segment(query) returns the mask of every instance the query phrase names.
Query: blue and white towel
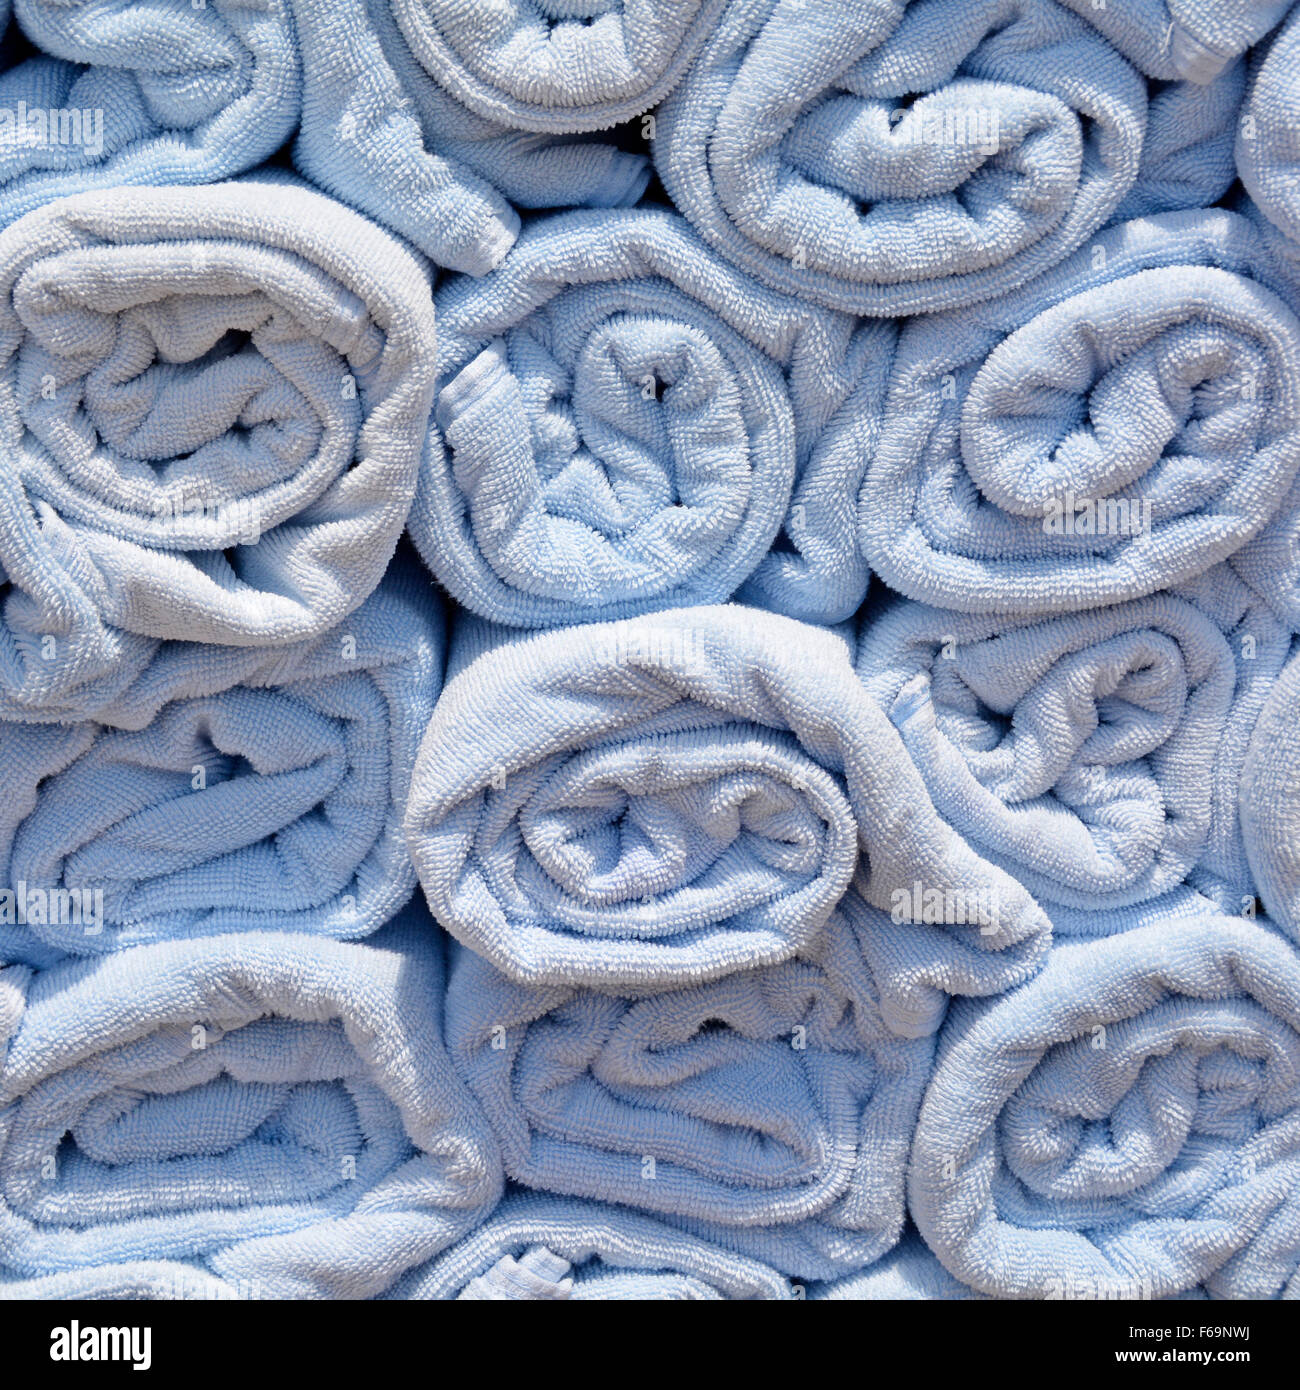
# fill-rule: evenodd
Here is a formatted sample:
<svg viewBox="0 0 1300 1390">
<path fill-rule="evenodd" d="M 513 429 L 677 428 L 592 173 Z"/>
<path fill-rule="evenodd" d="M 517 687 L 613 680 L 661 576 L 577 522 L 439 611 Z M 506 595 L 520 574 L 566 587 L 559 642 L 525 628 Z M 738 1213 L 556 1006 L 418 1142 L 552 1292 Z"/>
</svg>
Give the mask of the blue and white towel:
<svg viewBox="0 0 1300 1390">
<path fill-rule="evenodd" d="M 1293 944 L 1261 922 L 1210 917 L 1150 924 L 1098 940 L 1060 943 L 1035 979 L 995 1000 L 953 1004 L 918 1124 L 909 1169 L 909 1207 L 923 1238 L 951 1273 L 983 1293 L 1013 1298 L 1120 1299 L 1161 1298 L 1205 1285 L 1213 1296 L 1235 1298 L 1295 1297 L 1300 1246 L 1300 961 Z"/>
<path fill-rule="evenodd" d="M 184 1261 L 248 1298 L 374 1297 L 486 1218 L 502 1191 L 497 1143 L 452 1069 L 439 1035 L 444 981 L 440 934 L 415 910 L 366 943 L 345 943 L 272 932 L 165 942 L 33 972 L 19 965 L 0 970 L 0 1285 L 8 1297 L 47 1294 L 46 1286 L 16 1281 L 59 1276 L 59 1293 L 103 1291 L 106 1264 Z M 155 1266 L 134 1276 L 165 1290 L 168 1272 Z"/>
<path fill-rule="evenodd" d="M 657 114 L 656 168 L 676 206 L 714 247 L 766 284 L 839 309 L 870 315 L 903 315 L 947 309 L 1006 293 L 1061 260 L 1109 219 L 1138 176 L 1147 111 L 1146 83 L 1106 40 L 1053 0 L 920 0 L 868 0 L 847 6 L 832 0 L 733 0 L 694 68 Z"/>
<path fill-rule="evenodd" d="M 278 181 L 252 181 L 208 187 L 120 190 L 78 196 L 41 209 L 0 233 L 0 435 L 10 461 L 0 482 L 0 565 L 8 582 L 2 628 L 6 706 L 31 711 L 116 675 L 120 633 L 242 646 L 285 644 L 318 635 L 352 612 L 378 584 L 403 528 L 428 432 L 433 388 L 433 310 L 425 269 L 386 234 L 319 194 Z"/>
<path fill-rule="evenodd" d="M 1013 950 L 1048 930 L 1043 913 L 1010 877 L 982 861 L 939 818 L 896 733 L 853 675 L 845 636 L 739 606 L 707 607 L 533 635 L 510 634 L 464 618 L 452 634 L 447 684 L 422 745 L 412 783 L 406 824 L 408 844 L 432 912 L 453 935 L 519 982 L 565 986 L 585 984 L 647 992 L 781 961 L 810 942 L 845 892 L 863 854 L 861 891 L 886 911 L 905 898 L 901 920 L 912 920 L 912 886 L 981 896 L 987 912 L 986 950 Z"/>
<path fill-rule="evenodd" d="M 838 622 L 851 614 L 866 591 L 866 569 L 857 552 L 851 501 L 865 471 L 895 337 L 890 325 L 856 331 L 850 318 L 803 305 L 755 285 L 707 249 L 682 220 L 663 210 L 565 214 L 531 225 L 502 267 L 482 280 L 460 278 L 438 291 L 438 422 L 446 438 L 445 456 L 431 439 L 410 524 L 413 538 L 434 572 L 460 602 L 495 622 L 531 627 L 626 617 L 658 608 L 723 601 L 736 593 L 770 608 Z M 769 555 L 784 524 L 791 543 Z"/>
<path fill-rule="evenodd" d="M 0 725 L 0 954 L 15 958 L 30 939 L 69 953 L 96 953 L 130 945 L 231 931 L 291 931 L 330 937 L 365 936 L 399 911 L 417 885 L 401 830 L 414 758 L 440 688 L 444 648 L 443 615 L 411 556 L 342 627 L 314 641 L 286 649 L 228 649 L 164 642 L 136 683 L 80 723 Z"/>
<path fill-rule="evenodd" d="M 882 1025 L 873 978 L 850 925 L 838 918 L 792 961 L 636 1000 L 611 993 L 514 984 L 474 952 L 459 947 L 453 955 L 446 1024 L 449 1050 L 500 1139 L 507 1175 L 531 1187 L 648 1210 L 693 1233 L 798 1278 L 827 1278 L 862 1267 L 896 1243 L 904 1216 L 903 1176 L 912 1128 L 934 1049 L 933 1038 L 901 1039 Z"/>
<path fill-rule="evenodd" d="M 1300 756 L 1300 656 L 1293 645 L 1289 661 L 1269 693 L 1252 735 L 1241 778 L 1241 820 L 1247 856 L 1262 900 L 1270 915 L 1300 943 Z"/>
<path fill-rule="evenodd" d="M 869 564 L 896 590 L 937 607 L 1011 617 L 1085 610 L 1144 596 L 1196 576 L 1245 547 L 1284 507 L 1300 462 L 1300 320 L 1268 283 L 1271 265 L 1249 220 L 1211 208 L 1140 219 L 1110 228 L 1056 269 L 989 304 L 910 322 L 900 337 L 885 415 L 861 497 L 861 540 Z M 1256 582 L 1265 592 L 1282 581 L 1262 572 Z"/>
</svg>

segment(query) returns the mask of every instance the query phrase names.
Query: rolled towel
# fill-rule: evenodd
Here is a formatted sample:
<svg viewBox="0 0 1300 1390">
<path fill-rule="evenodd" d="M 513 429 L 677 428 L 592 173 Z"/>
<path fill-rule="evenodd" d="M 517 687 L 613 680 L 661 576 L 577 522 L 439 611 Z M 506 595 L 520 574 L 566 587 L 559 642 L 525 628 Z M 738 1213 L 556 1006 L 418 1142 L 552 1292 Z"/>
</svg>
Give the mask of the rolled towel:
<svg viewBox="0 0 1300 1390">
<path fill-rule="evenodd" d="M 482 1226 L 421 1271 L 407 1277 L 397 1296 L 414 1299 L 668 1301 L 741 1300 L 788 1300 L 793 1296 L 789 1281 L 769 1267 L 626 1208 L 520 1190 L 509 1196 Z"/>
<path fill-rule="evenodd" d="M 536 984 L 605 986 L 650 991 L 785 959 L 811 940 L 843 895 L 863 853 L 862 892 L 875 905 L 890 908 L 893 891 L 920 881 L 941 890 L 980 892 L 989 908 L 988 950 L 1031 949 L 1047 926 L 1041 911 L 1011 878 L 983 862 L 939 819 L 893 728 L 855 678 L 843 636 L 741 606 L 700 608 L 540 634 L 510 634 L 468 617 L 453 632 L 447 683 L 420 749 L 405 820 L 408 845 L 431 908 L 444 927 L 515 980 Z"/>
<path fill-rule="evenodd" d="M 409 508 L 431 410 L 433 310 L 425 271 L 413 256 L 363 219 L 318 194 L 274 179 L 206 187 L 116 190 L 61 200 L 0 233 L 0 433 L 9 461 L 0 484 L 0 569 L 9 583 L 3 606 L 3 672 L 8 700 L 28 710 L 116 675 L 118 633 L 247 646 L 281 645 L 315 636 L 344 619 L 374 589 L 391 557 Z"/>
<path fill-rule="evenodd" d="M 0 1270 L 0 1301 L 232 1301 L 241 1298 L 238 1290 L 232 1285 L 192 1264 L 172 1261 L 131 1261 L 27 1279 L 9 1279 Z"/>
<path fill-rule="evenodd" d="M 881 429 L 860 499 L 861 543 L 869 563 L 895 589 L 924 602 L 965 612 L 1022 616 L 1082 610 L 1149 594 L 1201 573 L 1245 546 L 1283 506 L 1300 462 L 1300 321 L 1262 279 L 1260 244 L 1250 222 L 1230 212 L 1212 209 L 1164 214 L 1111 227 L 1057 269 L 992 304 L 912 322 L 901 334 Z"/>
<path fill-rule="evenodd" d="M 303 73 L 303 118 L 294 147 L 295 166 L 315 183 L 410 240 L 439 264 L 478 275 L 495 267 L 518 236 L 520 222 L 514 207 L 621 206 L 636 203 L 651 177 L 648 158 L 610 144 L 514 131 L 469 110 L 442 88 L 450 69 L 387 0 L 293 0 Z M 470 18 L 462 5 L 459 20 L 481 28 L 492 17 L 482 9 Z"/>
<path fill-rule="evenodd" d="M 1246 851 L 1260 896 L 1271 917 L 1300 941 L 1300 759 L 1300 654 L 1294 646 L 1284 669 L 1268 695 L 1252 734 L 1241 777 L 1241 821 Z"/>
<path fill-rule="evenodd" d="M 70 961 L 36 973 L 14 966 L 0 972 L 0 1016 L 10 1022 L 0 1079 L 0 1266 L 11 1276 L 96 1279 L 97 1266 L 185 1260 L 251 1298 L 363 1298 L 382 1293 L 410 1268 L 425 1263 L 484 1219 L 502 1191 L 499 1155 L 481 1115 L 452 1071 L 439 1034 L 444 981 L 440 936 L 422 913 L 411 913 L 363 945 L 272 932 L 157 943 L 89 961 Z"/>
<path fill-rule="evenodd" d="M 879 415 L 894 338 L 890 324 L 857 331 L 848 317 L 804 306 L 754 284 L 708 250 L 683 220 L 663 210 L 562 214 L 530 226 L 501 268 L 483 280 L 457 279 L 438 291 L 438 415 L 448 454 L 430 444 L 410 522 L 412 536 L 432 569 L 458 600 L 494 622 L 534 627 L 632 616 L 653 609 L 726 600 L 738 590 L 766 606 L 839 622 L 853 612 L 866 590 L 866 569 L 856 548 L 852 510 Z M 784 522 L 791 544 L 768 555 Z"/>
<path fill-rule="evenodd" d="M 883 1026 L 871 973 L 852 929 L 838 917 L 796 960 L 637 1000 L 612 993 L 515 985 L 475 953 L 459 947 L 453 957 L 446 1018 L 448 1049 L 501 1141 L 507 1175 L 528 1186 L 655 1212 L 694 1235 L 797 1278 L 828 1278 L 862 1267 L 894 1245 L 903 1223 L 903 1173 L 916 1114 L 934 1050 L 933 1038 L 899 1039 Z"/>
<path fill-rule="evenodd" d="M 459 0 L 392 0 L 392 12 L 417 59 L 454 97 L 481 116 L 510 128 L 553 133 L 594 131 L 609 128 L 656 106 L 682 77 L 716 24 L 726 0 L 542 0 L 540 5 L 511 0 L 489 6 L 464 4 Z"/>
<path fill-rule="evenodd" d="M 1181 884 L 1210 850 L 1212 829 L 1225 857 L 1231 859 L 1236 827 L 1237 784 L 1249 729 L 1263 692 L 1252 676 L 1274 670 L 1283 635 L 1272 621 L 1257 650 L 1237 632 L 1234 648 L 1212 618 L 1185 599 L 1159 594 L 1125 604 L 1040 621 L 976 617 L 895 598 L 863 620 L 856 665 L 866 688 L 890 715 L 944 818 L 980 853 L 1018 878 L 1040 901 L 1102 911 L 1157 897 Z M 1237 709 L 1239 656 L 1245 706 Z M 1229 571 L 1223 578 L 1245 588 Z"/>
<path fill-rule="evenodd" d="M 720 26 L 681 86 L 658 112 L 654 160 L 668 194 L 707 240 L 735 263 L 771 285 L 856 314 L 898 316 L 954 308 L 1008 292 L 1065 257 L 1110 218 L 1138 175 L 1148 98 L 1141 76 L 1096 32 L 1053 0 L 973 0 L 956 8 L 945 0 L 872 0 L 847 7 L 832 0 L 731 0 Z"/>
<path fill-rule="evenodd" d="M 194 6 L 130 0 L 17 0 L 16 21 L 43 55 L 20 62 L 0 77 L 0 226 L 61 196 L 123 185 L 206 184 L 235 176 L 265 161 L 289 138 L 299 119 L 301 90 L 297 47 L 287 0 L 209 0 Z"/>
<path fill-rule="evenodd" d="M 29 938 L 68 953 L 96 953 L 146 942 L 230 931 L 293 931 L 324 937 L 364 936 L 395 914 L 416 887 L 401 828 L 414 758 L 441 684 L 444 644 L 443 618 L 414 557 L 403 557 L 364 605 L 333 633 L 289 649 L 225 649 L 165 642 L 138 680 L 80 724 L 0 724 L 0 954 L 13 959 Z"/>
<path fill-rule="evenodd" d="M 1275 1297 L 1295 1275 L 1300 1239 L 1300 957 L 1283 937 L 1260 923 L 1212 917 L 1143 926 L 1101 940 L 1058 943 L 1041 973 L 1024 986 L 994 1000 L 953 1004 L 917 1127 L 909 1172 L 909 1205 L 921 1234 L 953 1275 L 985 1293 L 1014 1298 L 1160 1298 L 1205 1284 L 1213 1297 Z"/>
<path fill-rule="evenodd" d="M 1110 40 L 1121 53 L 1149 76 L 1166 81 L 1186 80 L 1209 84 L 1229 63 L 1265 36 L 1285 14 L 1292 0 L 1127 0 L 1122 4 L 1107 5 L 1106 0 L 1062 0 Z"/>
</svg>

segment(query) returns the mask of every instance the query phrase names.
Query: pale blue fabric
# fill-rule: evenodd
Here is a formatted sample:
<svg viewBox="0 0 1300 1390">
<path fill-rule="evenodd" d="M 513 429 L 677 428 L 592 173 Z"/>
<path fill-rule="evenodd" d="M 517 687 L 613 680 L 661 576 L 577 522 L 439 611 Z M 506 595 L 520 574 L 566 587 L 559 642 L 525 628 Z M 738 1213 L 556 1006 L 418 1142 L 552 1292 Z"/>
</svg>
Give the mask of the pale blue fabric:
<svg viewBox="0 0 1300 1390">
<path fill-rule="evenodd" d="M 768 1267 L 630 1209 L 589 1201 L 561 1198 L 520 1190 L 508 1196 L 480 1228 L 425 1268 L 408 1277 L 397 1291 L 398 1297 L 432 1300 L 519 1301 L 644 1301 L 789 1300 L 794 1296 L 789 1280 Z"/>
<path fill-rule="evenodd" d="M 61 1275 L 60 1291 L 103 1289 L 105 1263 L 184 1261 L 232 1286 L 239 1297 L 354 1298 L 376 1295 L 479 1224 L 501 1195 L 501 1169 L 496 1143 L 451 1067 L 439 1035 L 444 974 L 440 938 L 422 911 L 412 911 L 366 943 L 344 943 L 273 932 L 166 942 L 34 972 L 16 965 L 0 970 L 0 1263 L 15 1295 L 13 1280 Z M 154 1266 L 136 1277 L 164 1288 L 168 1274 Z"/>
<path fill-rule="evenodd" d="M 0 75 L 0 226 L 58 197 L 121 185 L 205 184 L 232 177 L 266 160 L 290 137 L 300 114 L 300 62 L 287 0 L 207 0 L 199 7 L 144 0 L 17 0 L 16 21 L 42 53 Z"/>
<path fill-rule="evenodd" d="M 868 562 L 895 590 L 938 607 L 1017 617 L 1082 610 L 1150 594 L 1193 577 L 1243 548 L 1282 509 L 1300 462 L 1300 321 L 1275 290 L 1274 268 L 1250 222 L 1225 210 L 1166 213 L 1107 229 L 1060 267 L 990 304 L 910 322 L 900 337 L 881 430 L 861 495 L 861 541 Z M 1071 502 L 1116 508 L 1104 534 L 1049 530 L 1056 513 Z"/>
<path fill-rule="evenodd" d="M 617 207 L 638 201 L 650 177 L 648 157 L 602 143 L 575 143 L 561 136 L 521 134 L 464 106 L 439 85 L 452 76 L 451 68 L 418 36 L 419 6 L 391 7 L 387 0 L 293 0 L 303 64 L 303 120 L 293 149 L 296 167 L 321 187 L 410 240 L 438 264 L 472 274 L 484 274 L 500 261 L 519 234 L 519 215 L 510 204 L 526 208 L 568 206 Z M 491 16 L 479 13 L 478 27 Z M 460 23 L 469 18 L 461 5 Z"/>
<path fill-rule="evenodd" d="M 838 1279 L 814 1284 L 808 1291 L 808 1299 L 816 1301 L 978 1301 L 986 1298 L 950 1275 L 914 1231 L 909 1230 L 896 1247 L 881 1259 L 863 1270 Z"/>
<path fill-rule="evenodd" d="M 1300 943 L 1300 693 L 1300 658 L 1293 647 L 1281 676 L 1272 687 L 1254 729 L 1241 780 L 1241 818 L 1247 855 L 1262 899 L 1270 914 Z"/>
<path fill-rule="evenodd" d="M 494 6 L 467 4 L 462 0 L 392 0 L 392 13 L 416 57 L 456 99 L 481 116 L 507 127 L 544 132 L 572 132 L 604 130 L 656 106 L 680 79 L 715 24 L 726 0 L 540 0 L 539 4 L 512 0 Z"/>
<path fill-rule="evenodd" d="M 1248 738 L 1289 645 L 1289 636 L 1228 568 L 1220 565 L 1184 598 L 1165 593 L 1115 606 L 1043 620 L 986 618 L 940 610 L 897 597 L 866 611 L 856 659 L 860 678 L 890 715 L 942 814 L 974 848 L 1019 878 L 1041 903 L 1104 911 L 1161 896 L 1202 870 L 1208 891 L 1231 900 L 1252 891 L 1237 823 L 1238 789 Z"/>
<path fill-rule="evenodd" d="M 315 192 L 275 179 L 200 188 L 127 189 L 80 195 L 36 211 L 0 234 L 0 434 L 10 461 L 0 485 L 0 568 L 8 582 L 0 631 L 5 713 L 36 713 L 52 702 L 78 703 L 120 680 L 119 661 L 139 665 L 139 647 L 122 633 L 243 646 L 281 645 L 317 635 L 345 618 L 378 584 L 403 528 L 428 431 L 433 388 L 433 309 L 425 268 L 381 230 Z"/>
<path fill-rule="evenodd" d="M 795 616 L 838 622 L 853 613 L 866 590 L 866 570 L 856 547 L 852 501 L 866 467 L 895 337 L 889 324 L 856 329 L 851 319 L 763 290 L 708 250 L 682 219 L 660 209 L 566 214 L 534 223 L 494 274 L 451 281 L 438 291 L 438 423 L 446 438 L 446 455 L 430 442 L 410 523 L 411 534 L 435 574 L 458 600 L 491 621 L 529 627 L 626 617 L 654 609 L 724 600 L 734 595 Z M 789 544 L 768 554 L 784 525 Z"/>
<path fill-rule="evenodd" d="M 1105 0 L 1062 0 L 1113 42 L 1118 50 L 1149 76 L 1164 80 L 1184 79 L 1203 84 L 1211 82 L 1231 61 L 1268 33 L 1288 10 L 1292 0 L 1124 0 L 1120 3 L 1109 3 Z"/>
<path fill-rule="evenodd" d="M 1269 221 L 1294 243 L 1300 243 L 1300 15 L 1293 16 L 1262 50 L 1252 72 L 1249 95 L 1238 123 L 1235 151 L 1237 168 L 1247 192 Z"/>
<path fill-rule="evenodd" d="M 1106 41 L 1054 0 L 915 0 L 905 8 L 893 0 L 844 5 L 832 0 L 733 0 L 695 67 L 658 113 L 654 158 L 665 187 L 679 209 L 713 246 L 767 284 L 855 314 L 902 315 L 955 307 L 1007 292 L 1063 258 L 1110 218 L 1138 176 L 1147 106 L 1144 80 Z"/>
<path fill-rule="evenodd" d="M 904 1212 L 903 1177 L 912 1126 L 933 1053 L 933 1038 L 897 1038 L 882 1024 L 872 974 L 848 923 L 837 917 L 817 940 L 793 960 L 637 1001 L 609 993 L 517 985 L 468 949 L 454 950 L 447 1004 L 448 1050 L 499 1135 L 507 1176 L 528 1186 L 648 1210 L 712 1242 L 798 1278 L 827 1278 L 861 1267 L 890 1248 L 899 1236 Z"/>
<path fill-rule="evenodd" d="M 1005 1297 L 1160 1298 L 1204 1285 L 1213 1296 L 1275 1298 L 1294 1280 L 1300 1253 L 1300 960 L 1292 943 L 1262 923 L 1214 916 L 1146 925 L 1099 940 L 1058 943 L 1041 973 L 1020 988 L 990 1001 L 958 1001 L 952 1006 L 917 1127 L 909 1172 L 910 1210 L 924 1239 L 952 1274 L 982 1292 Z"/>
<path fill-rule="evenodd" d="M 12 896 L 0 898 L 0 954 L 14 959 L 30 938 L 78 955 L 221 932 L 292 931 L 331 937 L 365 936 L 397 912 L 417 885 L 400 831 L 412 765 L 441 684 L 444 644 L 443 617 L 412 556 L 406 559 L 342 627 L 310 643 L 279 651 L 163 642 L 138 680 L 80 723 L 0 725 L 0 881 Z"/>
<path fill-rule="evenodd" d="M 783 960 L 811 941 L 845 891 L 863 855 L 860 889 L 876 906 L 891 909 L 894 890 L 923 884 L 982 893 L 990 918 L 986 950 L 1031 951 L 1048 924 L 1040 910 L 1009 876 L 983 862 L 940 820 L 893 727 L 856 681 L 845 636 L 737 605 L 700 608 L 532 635 L 508 633 L 463 617 L 452 634 L 448 680 L 417 758 L 405 822 L 409 847 L 433 915 L 456 937 L 520 982 L 655 990 Z"/>
</svg>

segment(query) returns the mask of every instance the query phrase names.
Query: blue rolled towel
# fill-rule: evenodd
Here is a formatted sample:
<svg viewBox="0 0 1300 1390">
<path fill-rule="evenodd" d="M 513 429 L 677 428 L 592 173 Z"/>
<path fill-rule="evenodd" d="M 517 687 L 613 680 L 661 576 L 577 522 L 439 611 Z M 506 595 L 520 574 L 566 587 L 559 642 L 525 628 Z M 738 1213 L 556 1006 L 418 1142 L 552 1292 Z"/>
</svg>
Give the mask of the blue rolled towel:
<svg viewBox="0 0 1300 1390">
<path fill-rule="evenodd" d="M 903 1174 L 915 1118 L 935 1047 L 933 1038 L 901 1039 L 884 1027 L 869 966 L 849 923 L 835 917 L 821 936 L 792 960 L 638 1000 L 601 992 L 514 984 L 474 952 L 457 947 L 452 959 L 446 1018 L 448 1049 L 500 1139 L 507 1176 L 530 1187 L 648 1210 L 696 1235 L 797 1278 L 828 1278 L 860 1268 L 889 1249 L 900 1235 L 904 1212 Z"/>
<path fill-rule="evenodd" d="M 857 330 L 849 317 L 805 306 L 753 283 L 711 252 L 681 219 L 664 210 L 563 214 L 531 225 L 500 269 L 480 280 L 458 278 L 438 290 L 438 421 L 446 438 L 446 455 L 430 442 L 410 523 L 413 538 L 435 573 L 458 600 L 494 622 L 538 626 L 626 617 L 661 607 L 723 601 L 733 595 L 797 616 L 838 621 L 852 614 L 865 592 L 867 573 L 856 546 L 853 505 L 876 427 L 895 336 L 890 324 Z M 768 554 L 784 523 L 790 543 Z"/>
<path fill-rule="evenodd" d="M 987 618 L 947 611 L 896 598 L 869 610 L 862 623 L 856 667 L 867 689 L 887 710 L 945 819 L 981 854 L 1016 876 L 1041 902 L 1102 911 L 1158 897 L 1178 886 L 1202 863 L 1230 894 L 1248 890 L 1237 820 L 1238 781 L 1250 732 L 1268 686 L 1289 643 L 1284 632 L 1229 569 L 1223 566 L 1206 587 L 1210 600 L 1235 591 L 1237 603 L 1220 602 L 1213 617 L 1187 598 L 1165 593 L 1115 606 L 1042 620 Z"/>
<path fill-rule="evenodd" d="M 716 23 L 726 0 L 561 0 L 535 4 L 509 0 L 488 5 L 455 0 L 392 0 L 392 13 L 421 64 L 458 100 L 481 116 L 507 127 L 542 132 L 580 132 L 606 129 L 655 107 L 681 78 Z"/>
<path fill-rule="evenodd" d="M 1268 695 L 1253 731 L 1241 778 L 1241 820 L 1246 851 L 1260 896 L 1271 917 L 1300 943 L 1300 757 L 1300 650 L 1292 646 L 1287 664 Z"/>
<path fill-rule="evenodd" d="M 0 1301 L 234 1301 L 241 1297 L 236 1287 L 192 1264 L 176 1261 L 136 1260 L 26 1279 L 7 1276 L 0 1268 Z"/>
<path fill-rule="evenodd" d="M 410 240 L 438 264 L 472 274 L 484 274 L 500 261 L 519 234 L 519 217 L 512 204 L 530 209 L 569 206 L 615 207 L 636 203 L 651 177 L 648 157 L 609 144 L 552 134 L 522 133 L 465 106 L 445 89 L 454 71 L 424 32 L 432 17 L 419 15 L 419 6 L 393 7 L 388 0 L 293 0 L 297 37 L 302 50 L 303 118 L 294 147 L 295 166 L 315 183 Z M 480 50 L 503 14 L 479 8 L 472 14 L 461 4 L 451 18 L 454 28 L 476 30 Z M 556 35 L 578 26 L 562 23 Z"/>
<path fill-rule="evenodd" d="M 322 937 L 356 937 L 371 932 L 401 908 L 417 884 L 400 829 L 412 767 L 441 683 L 444 645 L 443 617 L 414 557 L 403 557 L 368 601 L 336 631 L 289 649 L 224 648 L 163 642 L 140 677 L 78 724 L 0 724 L 0 954 L 13 958 L 36 943 L 78 954 L 217 932 L 292 931 Z"/>
<path fill-rule="evenodd" d="M 698 608 L 538 634 L 507 634 L 471 617 L 459 619 L 451 639 L 447 682 L 419 752 L 406 817 L 407 842 L 431 909 L 448 931 L 515 979 L 539 985 L 593 985 L 649 991 L 785 959 L 811 940 L 845 892 L 862 853 L 861 893 L 878 907 L 891 908 L 893 892 L 920 882 L 940 890 L 979 892 L 989 909 L 988 950 L 1030 950 L 1047 929 L 1046 919 L 1023 888 L 975 855 L 939 818 L 895 731 L 855 678 L 844 635 L 740 606 Z"/>
<path fill-rule="evenodd" d="M 734 0 L 687 78 L 657 114 L 655 165 L 674 203 L 710 243 L 764 283 L 858 314 L 895 316 L 949 309 L 1008 292 L 1065 257 L 1110 218 L 1138 175 L 1148 101 L 1144 81 L 1104 38 L 1053 0 L 912 0 L 871 0 L 847 6 L 832 0 Z"/>
<path fill-rule="evenodd" d="M 957 1001 L 950 1012 L 917 1126 L 909 1171 L 909 1207 L 922 1236 L 953 1275 L 984 1293 L 1017 1298 L 1160 1298 L 1204 1284 L 1213 1297 L 1272 1298 L 1295 1282 L 1300 1236 L 1300 961 L 1292 943 L 1262 923 L 1213 916 L 1144 925 L 1100 940 L 1057 943 L 1041 973 L 1020 988 L 990 1001 Z"/>
<path fill-rule="evenodd" d="M 288 0 L 208 0 L 196 6 L 134 0 L 16 0 L 16 22 L 42 53 L 0 74 L 0 227 L 60 196 L 123 185 L 209 184 L 241 173 L 268 159 L 292 133 L 300 114 L 300 68 Z"/>
<path fill-rule="evenodd" d="M 1110 40 L 1116 48 L 1147 75 L 1165 81 L 1187 80 L 1203 84 L 1211 82 L 1229 63 L 1265 36 L 1285 14 L 1292 0 L 1125 0 L 1118 4 L 1107 4 L 1105 0 L 1062 0 Z"/>
<path fill-rule="evenodd" d="M 0 434 L 9 462 L 0 481 L 0 568 L 6 577 L 0 657 L 6 705 L 39 715 L 42 705 L 116 676 L 122 633 L 243 646 L 286 644 L 317 635 L 342 620 L 374 589 L 392 555 L 407 515 L 429 426 L 433 387 L 433 309 L 425 268 L 387 235 L 323 196 L 282 181 L 257 179 L 202 188 L 124 189 L 76 196 L 39 210 L 0 233 Z"/>
<path fill-rule="evenodd" d="M 1244 548 L 1284 506 L 1300 462 L 1300 321 L 1269 284 L 1273 272 L 1250 221 L 1227 210 L 1170 212 L 1110 227 L 1059 267 L 995 302 L 910 323 L 900 336 L 883 422 L 860 497 L 861 542 L 866 559 L 891 587 L 925 603 L 972 613 L 1025 616 L 1082 610 L 1143 596 L 1189 579 Z"/>
<path fill-rule="evenodd" d="M 409 1269 L 425 1263 L 484 1219 L 501 1194 L 501 1159 L 482 1116 L 454 1074 L 440 1038 L 444 983 L 441 938 L 423 912 L 411 912 L 365 943 L 345 943 L 274 932 L 164 942 L 34 972 L 17 965 L 0 970 L 0 1264 L 9 1280 L 61 1276 L 62 1290 L 103 1287 L 105 1266 L 174 1260 L 225 1282 L 244 1298 L 366 1298 L 384 1292 Z M 165 1290 L 167 1273 L 143 1275 Z"/>
<path fill-rule="evenodd" d="M 488 1220 L 456 1246 L 405 1280 L 395 1296 L 412 1299 L 495 1301 L 624 1301 L 789 1300 L 794 1296 L 788 1279 L 764 1265 L 627 1208 L 521 1190 L 508 1195 Z"/>
</svg>

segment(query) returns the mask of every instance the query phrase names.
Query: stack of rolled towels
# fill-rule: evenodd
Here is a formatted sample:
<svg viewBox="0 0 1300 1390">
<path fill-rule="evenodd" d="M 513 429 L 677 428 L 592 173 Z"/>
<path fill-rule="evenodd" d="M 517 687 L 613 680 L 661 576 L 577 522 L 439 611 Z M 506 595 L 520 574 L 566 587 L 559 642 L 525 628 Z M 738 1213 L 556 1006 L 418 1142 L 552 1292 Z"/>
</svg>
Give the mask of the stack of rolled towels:
<svg viewBox="0 0 1300 1390">
<path fill-rule="evenodd" d="M 1300 1298 L 1300 6 L 1266 0 L 424 0 L 2 0 L 0 86 L 0 1299 L 763 1300 Z"/>
</svg>

